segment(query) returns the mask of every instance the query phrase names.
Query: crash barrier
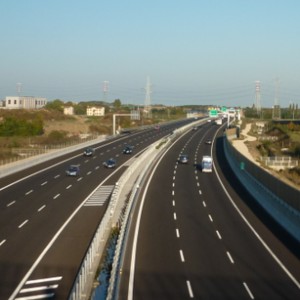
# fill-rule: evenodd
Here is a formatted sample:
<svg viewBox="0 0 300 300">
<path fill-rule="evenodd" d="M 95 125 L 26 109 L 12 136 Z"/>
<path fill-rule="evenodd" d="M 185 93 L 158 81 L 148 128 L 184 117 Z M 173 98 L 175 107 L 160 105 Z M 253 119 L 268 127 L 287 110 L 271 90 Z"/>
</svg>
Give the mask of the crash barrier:
<svg viewBox="0 0 300 300">
<path fill-rule="evenodd" d="M 295 239 L 299 242 L 300 240 L 300 191 L 286 184 L 249 160 L 238 151 L 234 147 L 228 140 L 226 136 L 224 136 L 223 141 L 225 156 L 229 164 L 237 177 L 247 190 L 267 213 Z"/>
<path fill-rule="evenodd" d="M 38 164 L 58 157 L 83 148 L 88 147 L 105 140 L 108 138 L 106 135 L 100 135 L 93 139 L 70 146 L 54 150 L 55 149 L 48 149 L 47 151 L 39 152 L 35 152 L 36 155 L 33 155 L 29 157 L 21 159 L 5 164 L 0 166 L 0 178 L 1 178 L 26 169 L 34 166 Z"/>
</svg>

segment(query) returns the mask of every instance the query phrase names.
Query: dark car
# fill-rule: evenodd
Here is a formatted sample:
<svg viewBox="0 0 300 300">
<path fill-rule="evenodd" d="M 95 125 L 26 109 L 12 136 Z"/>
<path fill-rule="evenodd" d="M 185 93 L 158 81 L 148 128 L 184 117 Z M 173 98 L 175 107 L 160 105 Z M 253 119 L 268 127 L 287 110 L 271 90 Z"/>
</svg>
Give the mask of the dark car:
<svg viewBox="0 0 300 300">
<path fill-rule="evenodd" d="M 84 151 L 83 155 L 86 156 L 93 156 L 95 152 L 95 150 L 94 149 L 89 147 L 90 148 L 86 148 Z"/>
<path fill-rule="evenodd" d="M 70 165 L 66 171 L 66 175 L 69 176 L 74 176 L 76 177 L 80 175 L 80 169 L 78 165 Z"/>
<path fill-rule="evenodd" d="M 102 164 L 107 168 L 114 168 L 116 165 L 116 160 L 112 158 L 109 159 Z"/>
<path fill-rule="evenodd" d="M 178 162 L 182 164 L 187 164 L 188 162 L 188 155 L 184 154 L 181 154 L 178 159 Z"/>
<path fill-rule="evenodd" d="M 131 154 L 133 150 L 133 147 L 128 145 L 123 149 L 123 153 L 126 154 Z"/>
</svg>

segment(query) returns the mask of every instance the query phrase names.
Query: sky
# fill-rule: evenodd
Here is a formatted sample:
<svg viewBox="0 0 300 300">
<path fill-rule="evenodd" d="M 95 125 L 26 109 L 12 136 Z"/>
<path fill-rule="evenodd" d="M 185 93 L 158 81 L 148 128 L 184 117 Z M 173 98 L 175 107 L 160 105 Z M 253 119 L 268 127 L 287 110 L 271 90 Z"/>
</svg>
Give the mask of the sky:
<svg viewBox="0 0 300 300">
<path fill-rule="evenodd" d="M 151 104 L 176 105 L 189 105 L 252 106 L 258 98 L 262 107 L 270 107 L 276 104 L 286 107 L 293 103 L 300 104 L 300 0 L 127 0 L 0 0 L 0 54 L 0 100 L 15 95 L 47 97 L 48 102 L 58 98 L 64 101 L 81 101 L 104 100 L 111 102 L 119 98 L 123 104 L 143 105 L 149 91 Z M 256 93 L 256 84 L 259 80 L 259 93 Z"/>
</svg>

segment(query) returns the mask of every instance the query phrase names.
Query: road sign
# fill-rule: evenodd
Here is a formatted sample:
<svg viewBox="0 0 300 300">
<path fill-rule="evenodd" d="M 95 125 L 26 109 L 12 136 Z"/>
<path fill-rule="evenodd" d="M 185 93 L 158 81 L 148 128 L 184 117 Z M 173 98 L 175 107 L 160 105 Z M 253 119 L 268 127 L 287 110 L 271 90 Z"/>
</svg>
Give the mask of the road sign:
<svg viewBox="0 0 300 300">
<path fill-rule="evenodd" d="M 209 117 L 218 117 L 218 111 L 216 110 L 210 110 L 209 113 Z"/>
</svg>

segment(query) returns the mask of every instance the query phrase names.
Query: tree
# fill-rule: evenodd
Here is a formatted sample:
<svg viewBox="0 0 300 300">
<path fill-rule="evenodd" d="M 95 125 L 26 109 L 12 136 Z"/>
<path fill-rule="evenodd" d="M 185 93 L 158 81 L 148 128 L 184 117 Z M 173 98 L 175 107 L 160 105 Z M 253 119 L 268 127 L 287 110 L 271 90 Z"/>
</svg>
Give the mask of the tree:
<svg viewBox="0 0 300 300">
<path fill-rule="evenodd" d="M 120 108 L 122 104 L 121 105 L 121 100 L 119 99 L 115 99 L 113 103 L 113 105 L 115 109 L 119 109 Z"/>
<path fill-rule="evenodd" d="M 47 103 L 46 108 L 46 109 L 55 110 L 61 112 L 63 112 L 64 102 L 59 99 L 56 99 L 52 101 Z"/>
</svg>

